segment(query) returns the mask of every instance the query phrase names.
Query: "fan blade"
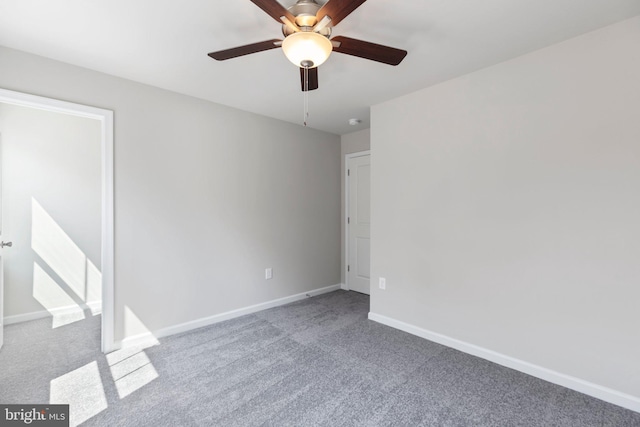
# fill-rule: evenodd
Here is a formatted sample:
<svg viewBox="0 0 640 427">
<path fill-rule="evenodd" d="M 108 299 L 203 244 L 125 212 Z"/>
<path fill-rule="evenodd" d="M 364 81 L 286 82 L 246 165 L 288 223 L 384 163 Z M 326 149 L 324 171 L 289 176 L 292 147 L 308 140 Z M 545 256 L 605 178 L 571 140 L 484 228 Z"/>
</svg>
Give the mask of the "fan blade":
<svg viewBox="0 0 640 427">
<path fill-rule="evenodd" d="M 331 19 L 331 25 L 334 26 L 351 13 L 367 0 L 330 0 L 322 6 L 317 12 L 316 16 L 318 23 L 327 14 Z"/>
<path fill-rule="evenodd" d="M 398 65 L 404 58 L 407 54 L 407 51 L 386 46 L 364 41 L 342 36 L 332 38 L 332 42 L 339 42 L 340 44 L 337 48 L 334 44 L 333 51 L 379 62 L 391 65 Z"/>
<path fill-rule="evenodd" d="M 285 8 L 279 3 L 275 0 L 249 0 L 277 21 L 281 23 L 281 17 L 284 16 L 291 22 L 295 22 L 295 17 Z"/>
<path fill-rule="evenodd" d="M 281 40 L 273 39 L 269 40 L 228 49 L 209 53 L 208 56 L 219 61 L 225 60 L 272 49 L 280 47 Z"/>
<path fill-rule="evenodd" d="M 307 90 L 305 90 L 305 69 L 301 67 L 300 69 L 301 87 L 302 91 L 309 91 L 314 90 L 318 88 L 318 67 L 310 68 L 308 70 L 308 86 Z"/>
</svg>

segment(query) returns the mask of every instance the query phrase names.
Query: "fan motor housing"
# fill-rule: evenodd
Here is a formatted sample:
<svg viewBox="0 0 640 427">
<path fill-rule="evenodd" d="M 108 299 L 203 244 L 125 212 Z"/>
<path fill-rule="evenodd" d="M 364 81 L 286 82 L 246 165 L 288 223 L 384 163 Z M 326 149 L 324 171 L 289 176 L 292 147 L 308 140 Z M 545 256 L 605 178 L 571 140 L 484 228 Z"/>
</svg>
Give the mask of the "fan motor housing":
<svg viewBox="0 0 640 427">
<path fill-rule="evenodd" d="M 296 17 L 295 22 L 298 26 L 303 27 L 313 27 L 316 23 L 316 16 L 317 12 L 320 8 L 320 5 L 313 0 L 299 0 L 293 5 L 287 9 Z"/>
<path fill-rule="evenodd" d="M 295 24 L 299 26 L 304 31 L 310 31 L 317 22 L 316 14 L 321 7 L 315 0 L 298 0 L 295 4 L 287 9 L 291 14 L 295 16 Z M 327 37 L 331 36 L 331 28 L 329 24 L 320 31 L 318 33 Z M 285 37 L 293 33 L 294 31 L 286 25 L 282 25 L 282 32 Z"/>
</svg>

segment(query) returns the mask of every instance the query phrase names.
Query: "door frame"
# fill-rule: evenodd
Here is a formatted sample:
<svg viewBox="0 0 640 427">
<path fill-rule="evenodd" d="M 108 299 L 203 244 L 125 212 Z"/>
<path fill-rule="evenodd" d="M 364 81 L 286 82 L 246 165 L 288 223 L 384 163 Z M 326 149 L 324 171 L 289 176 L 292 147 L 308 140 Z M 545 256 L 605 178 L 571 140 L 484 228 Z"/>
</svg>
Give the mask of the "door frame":
<svg viewBox="0 0 640 427">
<path fill-rule="evenodd" d="M 345 290 L 350 290 L 349 284 L 348 271 L 347 269 L 349 265 L 349 225 L 348 221 L 349 215 L 349 178 L 350 180 L 349 171 L 349 160 L 353 158 L 362 157 L 367 155 L 371 156 L 371 149 L 357 152 L 345 154 L 344 163 L 344 186 L 345 184 L 344 192 L 345 196 L 344 203 L 345 208 L 343 221 L 344 227 L 344 247 L 345 251 L 344 256 L 344 266 Z"/>
<path fill-rule="evenodd" d="M 104 354 L 116 349 L 114 341 L 114 322 L 115 312 L 114 289 L 115 285 L 114 264 L 114 126 L 113 111 L 59 100 L 4 89 L 0 88 L 0 103 L 22 106 L 99 120 L 101 124 L 101 170 L 102 186 L 101 193 L 102 203 L 101 236 L 102 305 L 101 338 L 101 349 Z"/>
</svg>

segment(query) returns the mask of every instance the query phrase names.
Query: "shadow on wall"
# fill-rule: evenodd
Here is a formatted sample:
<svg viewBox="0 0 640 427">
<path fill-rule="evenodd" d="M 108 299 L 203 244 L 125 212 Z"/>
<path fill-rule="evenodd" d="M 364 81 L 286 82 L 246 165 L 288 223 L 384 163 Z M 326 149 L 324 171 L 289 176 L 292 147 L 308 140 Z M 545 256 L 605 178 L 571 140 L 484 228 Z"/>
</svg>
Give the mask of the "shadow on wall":
<svg viewBox="0 0 640 427">
<path fill-rule="evenodd" d="M 102 279 L 100 270 L 93 264 L 73 241 L 38 202 L 35 198 L 32 198 L 32 206 L 31 243 L 32 248 L 42 261 L 42 265 L 35 260 L 33 270 L 33 297 L 53 316 L 52 329 L 84 319 L 84 311 L 87 307 L 93 315 L 101 314 L 101 303 Z"/>
</svg>

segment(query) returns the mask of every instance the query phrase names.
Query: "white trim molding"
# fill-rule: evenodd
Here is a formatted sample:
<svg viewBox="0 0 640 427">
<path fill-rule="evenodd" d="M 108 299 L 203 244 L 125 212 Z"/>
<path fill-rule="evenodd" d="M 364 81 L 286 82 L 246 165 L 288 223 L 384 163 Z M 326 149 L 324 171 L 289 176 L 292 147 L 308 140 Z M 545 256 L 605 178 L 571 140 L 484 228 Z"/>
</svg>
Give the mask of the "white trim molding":
<svg viewBox="0 0 640 427">
<path fill-rule="evenodd" d="M 117 348 L 143 347 L 158 344 L 158 339 L 169 336 L 190 331 L 196 329 L 257 312 L 291 303 L 341 289 L 341 284 L 329 286 L 261 303 L 246 307 L 233 310 L 180 324 L 157 330 L 158 331 L 144 333 L 129 337 L 124 338 L 121 342 L 117 343 Z"/>
<path fill-rule="evenodd" d="M 89 310 L 93 313 L 100 314 L 102 305 L 101 302 L 90 302 L 88 303 L 84 303 L 80 305 L 75 305 L 52 308 L 48 310 L 44 310 L 5 317 L 4 320 L 4 325 L 8 325 L 51 317 L 60 316 L 77 313 L 79 309 L 83 311 Z"/>
<path fill-rule="evenodd" d="M 619 406 L 635 411 L 640 413 L 640 398 L 568 375 L 521 360 L 469 343 L 435 332 L 431 331 L 382 315 L 370 312 L 368 318 L 373 321 L 398 329 L 411 334 L 484 359 L 498 364 L 550 382 L 582 393 Z"/>
<path fill-rule="evenodd" d="M 40 311 L 20 314 L 18 315 L 7 316 L 3 318 L 3 322 L 5 326 L 29 321 L 36 320 L 44 318 L 53 316 L 53 314 L 45 310 Z"/>
<path fill-rule="evenodd" d="M 101 130 L 102 194 L 102 236 L 101 259 L 102 289 L 102 327 L 101 348 L 104 353 L 114 350 L 114 337 L 115 297 L 114 290 L 115 284 L 114 271 L 114 115 L 113 111 L 34 95 L 17 92 L 0 88 L 0 103 L 4 103 L 33 108 L 98 120 L 102 123 Z M 10 318 L 28 318 L 38 313 L 29 313 L 22 316 L 10 316 Z"/>
</svg>

